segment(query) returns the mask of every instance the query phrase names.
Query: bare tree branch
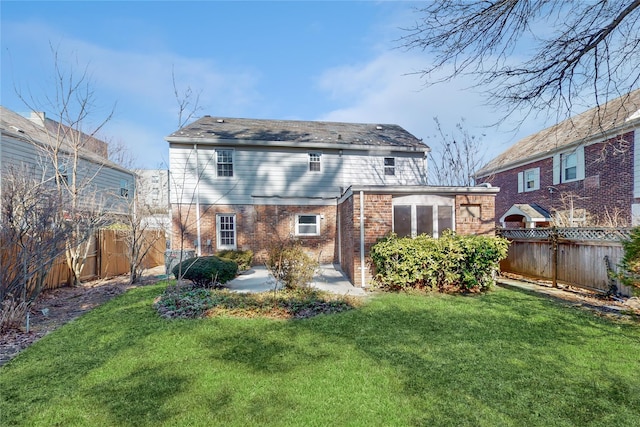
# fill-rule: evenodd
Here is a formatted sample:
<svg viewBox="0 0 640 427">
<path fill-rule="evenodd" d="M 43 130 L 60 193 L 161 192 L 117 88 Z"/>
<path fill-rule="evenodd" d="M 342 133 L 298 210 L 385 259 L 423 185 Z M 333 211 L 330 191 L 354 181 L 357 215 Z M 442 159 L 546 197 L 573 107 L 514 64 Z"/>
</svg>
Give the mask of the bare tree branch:
<svg viewBox="0 0 640 427">
<path fill-rule="evenodd" d="M 520 0 L 471 1 L 467 0 L 437 0 L 424 8 L 416 9 L 421 19 L 413 26 L 405 29 L 406 33 L 398 42 L 406 49 L 420 49 L 434 56 L 433 65 L 419 72 L 429 85 L 466 75 L 475 78 L 477 86 L 485 90 L 494 106 L 507 109 L 507 116 L 513 112 L 558 111 L 564 116 L 572 115 L 575 100 L 582 96 L 587 103 L 600 105 L 608 100 L 625 94 L 636 88 L 640 80 L 640 0 L 616 0 L 578 1 L 550 0 L 546 1 Z"/>
</svg>

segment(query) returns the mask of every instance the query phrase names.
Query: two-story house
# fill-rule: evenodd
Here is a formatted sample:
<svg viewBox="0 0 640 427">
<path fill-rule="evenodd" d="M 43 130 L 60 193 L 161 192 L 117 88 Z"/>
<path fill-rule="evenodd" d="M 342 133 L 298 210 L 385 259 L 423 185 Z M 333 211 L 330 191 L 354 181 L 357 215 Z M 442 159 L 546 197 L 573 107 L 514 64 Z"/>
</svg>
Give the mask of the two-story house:
<svg viewBox="0 0 640 427">
<path fill-rule="evenodd" d="M 224 118 L 205 116 L 166 137 L 170 145 L 170 186 L 173 221 L 173 249 L 194 248 L 198 254 L 214 253 L 222 249 L 250 249 L 254 251 L 256 264 L 264 262 L 269 247 L 276 242 L 293 238 L 322 263 L 338 263 L 353 283 L 364 286 L 370 275 L 367 265 L 368 250 L 379 238 L 392 231 L 402 236 L 427 233 L 437 237 L 446 228 L 462 233 L 492 233 L 494 226 L 494 198 L 499 189 L 490 186 L 470 187 L 428 187 L 426 155 L 429 149 L 423 142 L 397 125 Z"/>
<path fill-rule="evenodd" d="M 496 218 L 502 226 L 546 226 L 553 222 L 565 226 L 594 225 L 640 225 L 640 151 L 634 146 L 640 135 L 640 89 L 635 91 L 566 120 L 521 140 L 491 161 L 475 174 L 477 181 L 499 186 L 501 190 L 496 197 Z"/>
<path fill-rule="evenodd" d="M 46 117 L 42 112 L 32 113 L 29 119 L 0 105 L 0 170 L 2 174 L 11 173 L 29 173 L 42 182 L 53 182 L 56 169 L 62 178 L 69 182 L 73 179 L 74 149 L 63 143 L 59 149 L 58 164 L 54 165 L 50 147 L 54 142 L 77 131 L 66 127 L 55 121 Z M 108 148 L 105 142 L 85 134 L 79 134 L 87 143 L 77 152 L 79 159 L 77 163 L 75 180 L 83 185 L 80 203 L 88 209 L 95 209 L 97 205 L 106 212 L 117 214 L 125 212 L 127 208 L 126 199 L 132 195 L 135 183 L 134 173 L 108 160 Z M 0 181 L 0 193 L 3 186 Z"/>
</svg>

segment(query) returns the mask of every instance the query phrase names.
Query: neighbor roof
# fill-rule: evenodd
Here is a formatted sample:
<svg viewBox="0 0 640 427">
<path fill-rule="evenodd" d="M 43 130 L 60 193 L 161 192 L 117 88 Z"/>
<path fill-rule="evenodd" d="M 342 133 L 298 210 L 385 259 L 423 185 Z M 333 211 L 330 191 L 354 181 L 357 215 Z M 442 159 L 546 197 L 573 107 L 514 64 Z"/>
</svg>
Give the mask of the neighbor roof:
<svg viewBox="0 0 640 427">
<path fill-rule="evenodd" d="M 227 143 L 247 145 L 260 145 L 283 146 L 353 148 L 357 146 L 371 148 L 381 148 L 405 151 L 429 151 L 429 147 L 413 135 L 398 125 L 390 124 L 371 124 L 313 121 L 276 120 L 228 118 L 205 116 L 169 135 L 166 140 L 170 142 L 179 142 L 221 144 Z"/>
<path fill-rule="evenodd" d="M 55 130 L 48 130 L 44 126 L 35 123 L 31 120 L 5 107 L 0 106 L 0 130 L 2 134 L 26 141 L 30 143 L 40 144 L 44 146 L 49 145 L 57 138 Z M 82 158 L 96 164 L 107 166 L 111 168 L 131 173 L 130 171 L 87 148 L 82 147 L 79 151 Z M 68 153 L 72 150 L 69 144 L 63 141 L 62 150 Z M 58 122 L 48 119 L 49 124 Z M 97 139 L 95 138 L 85 134 L 86 138 Z"/>
<path fill-rule="evenodd" d="M 640 123 L 640 88 L 626 95 L 589 110 L 555 125 L 522 139 L 491 161 L 476 173 L 476 177 L 481 177 L 525 163 L 535 159 L 539 159 L 551 156 L 557 152 L 570 147 L 585 143 L 595 142 L 612 137 L 628 130 Z"/>
</svg>

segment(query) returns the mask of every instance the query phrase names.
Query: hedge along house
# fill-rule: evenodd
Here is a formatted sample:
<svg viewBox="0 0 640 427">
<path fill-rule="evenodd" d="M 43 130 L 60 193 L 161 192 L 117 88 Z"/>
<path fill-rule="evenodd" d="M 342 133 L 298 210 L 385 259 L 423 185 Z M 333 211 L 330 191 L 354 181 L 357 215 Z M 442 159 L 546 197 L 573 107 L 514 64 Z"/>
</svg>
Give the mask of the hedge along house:
<svg viewBox="0 0 640 427">
<path fill-rule="evenodd" d="M 393 231 L 402 236 L 427 233 L 436 237 L 447 227 L 461 233 L 492 234 L 494 227 L 494 199 L 498 189 L 494 187 L 428 187 L 426 155 L 430 149 L 421 141 L 398 125 L 218 118 L 206 116 L 166 137 L 170 147 L 170 184 L 173 228 L 172 245 L 174 249 L 195 249 L 198 255 L 212 254 L 224 249 L 253 250 L 256 265 L 264 262 L 272 245 L 292 239 L 296 240 L 321 263 L 338 263 L 354 285 L 365 286 L 371 275 L 367 260 L 370 247 L 379 238 Z"/>
</svg>

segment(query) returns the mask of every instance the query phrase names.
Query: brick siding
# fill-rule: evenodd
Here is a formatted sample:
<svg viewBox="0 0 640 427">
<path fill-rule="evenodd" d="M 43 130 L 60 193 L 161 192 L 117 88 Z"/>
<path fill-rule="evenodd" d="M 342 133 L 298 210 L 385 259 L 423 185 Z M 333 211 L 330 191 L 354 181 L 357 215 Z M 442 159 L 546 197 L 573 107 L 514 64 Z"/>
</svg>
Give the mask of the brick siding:
<svg viewBox="0 0 640 427">
<path fill-rule="evenodd" d="M 237 249 L 242 250 L 251 249 L 254 253 L 254 264 L 259 265 L 266 261 L 269 248 L 278 243 L 292 238 L 299 242 L 311 256 L 323 263 L 332 263 L 336 261 L 336 206 L 281 206 L 259 205 L 203 205 L 201 209 L 200 229 L 203 255 L 213 254 L 217 252 L 216 241 L 216 214 L 236 214 L 236 229 Z M 181 223 L 184 228 L 184 249 L 194 249 L 197 236 L 195 205 L 174 205 L 173 222 L 173 248 L 179 250 Z M 320 214 L 320 236 L 295 236 L 295 214 Z"/>
<path fill-rule="evenodd" d="M 590 214 L 591 220 L 601 223 L 605 221 L 607 214 L 611 215 L 616 211 L 620 212 L 624 221 L 631 223 L 631 206 L 635 201 L 633 197 L 633 163 L 634 133 L 631 132 L 605 142 L 584 147 L 585 169 L 585 179 L 567 183 L 553 184 L 553 161 L 551 157 L 495 174 L 494 176 L 482 178 L 480 182 L 488 182 L 500 188 L 495 203 L 495 220 L 497 224 L 501 216 L 514 204 L 527 204 L 536 203 L 552 212 L 567 209 L 568 197 L 572 195 L 574 209 L 584 209 Z M 518 193 L 518 173 L 536 167 L 540 167 L 540 190 Z M 556 189 L 552 192 L 548 191 L 550 186 Z"/>
</svg>

